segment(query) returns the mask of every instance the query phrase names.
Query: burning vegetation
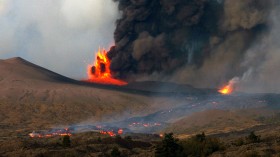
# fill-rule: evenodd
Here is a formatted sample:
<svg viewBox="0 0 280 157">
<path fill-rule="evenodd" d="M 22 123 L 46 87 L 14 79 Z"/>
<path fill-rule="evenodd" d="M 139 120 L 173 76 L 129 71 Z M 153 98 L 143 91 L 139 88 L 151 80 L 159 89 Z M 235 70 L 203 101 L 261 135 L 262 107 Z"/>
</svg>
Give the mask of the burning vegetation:
<svg viewBox="0 0 280 157">
<path fill-rule="evenodd" d="M 97 126 L 72 126 L 68 128 L 62 129 L 61 128 L 53 129 L 46 131 L 34 131 L 28 135 L 32 138 L 47 138 L 59 136 L 71 136 L 76 133 L 85 132 L 94 132 L 99 133 L 104 135 L 108 135 L 112 137 L 116 136 L 117 135 L 121 135 L 124 133 L 124 129 L 120 128 L 104 126 L 99 125 Z"/>
<path fill-rule="evenodd" d="M 228 84 L 223 87 L 219 90 L 217 91 L 220 93 L 224 95 L 228 95 L 233 93 L 236 88 L 236 87 L 239 82 L 239 78 L 237 77 L 236 77 L 232 79 L 228 82 Z"/>
<path fill-rule="evenodd" d="M 109 58 L 107 57 L 107 53 L 105 49 L 99 49 L 96 55 L 95 61 L 93 65 L 88 65 L 88 69 L 87 71 L 89 80 L 88 78 L 89 83 L 90 82 L 102 84 L 120 85 L 126 85 L 127 83 L 123 81 L 113 78 L 111 74 L 110 66 L 111 62 Z"/>
<path fill-rule="evenodd" d="M 66 129 L 55 129 L 48 131 L 42 131 L 38 132 L 34 131 L 28 135 L 32 138 L 47 138 L 57 136 L 70 136 L 73 134 L 71 133 L 70 132 L 69 128 L 64 128 Z"/>
</svg>

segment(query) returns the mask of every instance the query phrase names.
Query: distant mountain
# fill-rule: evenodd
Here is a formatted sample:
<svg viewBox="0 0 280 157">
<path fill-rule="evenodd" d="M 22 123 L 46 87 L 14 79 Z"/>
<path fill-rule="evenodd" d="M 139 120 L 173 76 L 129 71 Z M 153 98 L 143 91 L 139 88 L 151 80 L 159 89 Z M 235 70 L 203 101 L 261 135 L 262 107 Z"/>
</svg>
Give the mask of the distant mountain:
<svg viewBox="0 0 280 157">
<path fill-rule="evenodd" d="M 6 82 L 7 84 L 11 81 L 20 80 L 38 80 L 52 82 L 69 82 L 73 83 L 77 81 L 74 80 L 66 77 L 53 72 L 41 67 L 27 61 L 19 57 L 9 59 L 0 61 L 0 76 L 1 80 Z"/>
</svg>

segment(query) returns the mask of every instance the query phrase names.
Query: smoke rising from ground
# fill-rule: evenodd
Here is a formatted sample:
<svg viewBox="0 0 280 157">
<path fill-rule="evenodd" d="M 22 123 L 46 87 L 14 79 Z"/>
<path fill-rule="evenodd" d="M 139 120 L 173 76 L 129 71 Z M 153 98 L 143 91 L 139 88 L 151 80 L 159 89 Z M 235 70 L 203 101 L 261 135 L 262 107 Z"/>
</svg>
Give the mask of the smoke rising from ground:
<svg viewBox="0 0 280 157">
<path fill-rule="evenodd" d="M 115 21 L 118 16 L 117 4 L 110 0 L 84 0 L 80 1 L 74 0 L 26 0 L 22 1 L 16 0 L 0 0 L 0 58 L 6 58 L 19 56 L 32 62 L 64 75 L 74 78 L 80 79 L 86 77 L 86 70 L 87 64 L 91 63 L 94 58 L 94 52 L 98 50 L 99 46 L 110 47 L 113 43 L 113 32 L 115 28 Z"/>
<path fill-rule="evenodd" d="M 242 79 L 240 85 L 241 90 L 249 89 L 250 92 L 256 91 L 259 92 L 267 91 L 272 92 L 280 92 L 280 80 L 279 82 L 280 75 L 279 71 L 280 65 L 280 48 L 279 44 L 280 38 L 279 34 L 280 32 L 280 9 L 278 5 L 272 12 L 269 21 L 271 28 L 268 33 L 263 35 L 261 39 L 252 46 L 247 52 L 244 60 L 243 61 L 242 66 L 247 68 L 247 71 L 243 74 Z"/>
<path fill-rule="evenodd" d="M 149 79 L 169 81 L 189 84 L 199 87 L 219 87 L 235 77 L 240 77 L 239 90 L 243 91 L 266 92 L 280 92 L 280 82 L 277 70 L 280 65 L 278 37 L 280 26 L 278 16 L 278 5 L 277 1 L 271 0 L 266 1 L 260 0 L 182 0 L 117 0 L 119 3 L 119 9 L 123 13 L 121 18 L 117 22 L 117 27 L 114 35 L 116 46 L 112 48 L 108 55 L 112 60 L 111 69 L 115 72 L 115 76 L 129 80 L 142 80 Z"/>
</svg>

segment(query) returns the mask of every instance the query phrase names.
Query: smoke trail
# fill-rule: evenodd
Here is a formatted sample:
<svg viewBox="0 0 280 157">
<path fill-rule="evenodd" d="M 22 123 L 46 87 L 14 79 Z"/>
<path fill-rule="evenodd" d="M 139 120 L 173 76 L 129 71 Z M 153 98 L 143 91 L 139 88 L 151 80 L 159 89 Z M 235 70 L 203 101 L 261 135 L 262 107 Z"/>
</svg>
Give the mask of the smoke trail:
<svg viewBox="0 0 280 157">
<path fill-rule="evenodd" d="M 280 80 L 279 82 L 280 75 L 278 71 L 280 67 L 280 48 L 279 44 L 280 36 L 279 38 L 280 28 L 279 16 L 280 14 L 280 7 L 276 7 L 272 12 L 270 16 L 270 26 L 271 28 L 267 34 L 263 34 L 262 38 L 249 49 L 243 62 L 242 66 L 248 69 L 244 74 L 240 87 L 242 91 L 257 92 L 280 92 Z"/>
</svg>

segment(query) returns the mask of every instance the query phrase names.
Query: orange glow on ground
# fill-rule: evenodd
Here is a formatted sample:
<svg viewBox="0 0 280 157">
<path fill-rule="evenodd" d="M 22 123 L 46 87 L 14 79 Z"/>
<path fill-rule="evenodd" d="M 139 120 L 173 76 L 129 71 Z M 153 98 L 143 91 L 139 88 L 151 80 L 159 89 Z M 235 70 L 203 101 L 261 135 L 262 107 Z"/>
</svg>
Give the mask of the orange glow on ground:
<svg viewBox="0 0 280 157">
<path fill-rule="evenodd" d="M 87 81 L 89 82 L 101 84 L 120 85 L 118 86 L 126 85 L 127 83 L 127 82 L 113 78 L 111 74 L 110 67 L 111 62 L 107 56 L 107 54 L 106 50 L 102 49 L 103 50 L 99 49 L 96 56 L 95 61 L 93 65 L 88 65 L 87 72 L 88 76 L 88 80 Z"/>
</svg>

